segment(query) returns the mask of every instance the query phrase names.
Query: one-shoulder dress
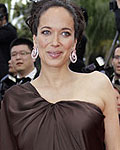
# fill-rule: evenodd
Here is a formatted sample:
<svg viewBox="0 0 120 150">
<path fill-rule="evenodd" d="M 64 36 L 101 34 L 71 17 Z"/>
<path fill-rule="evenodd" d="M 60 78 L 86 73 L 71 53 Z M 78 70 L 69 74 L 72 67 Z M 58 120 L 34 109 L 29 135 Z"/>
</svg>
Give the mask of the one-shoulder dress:
<svg viewBox="0 0 120 150">
<path fill-rule="evenodd" d="M 1 138 L 0 136 L 1 144 L 1 150 L 104 150 L 104 138 L 105 134 L 104 127 L 104 119 L 105 117 L 99 107 L 94 104 L 87 102 L 77 100 L 73 101 L 69 100 L 62 101 L 62 100 L 54 104 L 49 102 L 42 97 L 40 95 L 35 88 L 31 83 L 27 82 L 27 83 L 20 85 L 16 85 L 9 89 L 6 93 L 3 102 L 1 106 Z"/>
</svg>

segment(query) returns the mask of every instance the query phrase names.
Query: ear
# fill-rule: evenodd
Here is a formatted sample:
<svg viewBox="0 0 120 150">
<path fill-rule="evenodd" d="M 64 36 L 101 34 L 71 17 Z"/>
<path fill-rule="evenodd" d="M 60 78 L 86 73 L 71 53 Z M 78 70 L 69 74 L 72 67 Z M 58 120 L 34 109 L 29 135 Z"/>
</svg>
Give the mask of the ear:
<svg viewBox="0 0 120 150">
<path fill-rule="evenodd" d="M 73 49 L 76 50 L 77 39 L 76 38 L 73 45 Z"/>
<path fill-rule="evenodd" d="M 111 61 L 112 67 L 114 65 L 113 62 L 113 57 Z"/>
<path fill-rule="evenodd" d="M 35 63 L 36 59 L 32 58 L 33 63 Z"/>
<path fill-rule="evenodd" d="M 33 40 L 34 48 L 37 48 L 37 39 L 36 35 L 33 35 Z"/>
</svg>

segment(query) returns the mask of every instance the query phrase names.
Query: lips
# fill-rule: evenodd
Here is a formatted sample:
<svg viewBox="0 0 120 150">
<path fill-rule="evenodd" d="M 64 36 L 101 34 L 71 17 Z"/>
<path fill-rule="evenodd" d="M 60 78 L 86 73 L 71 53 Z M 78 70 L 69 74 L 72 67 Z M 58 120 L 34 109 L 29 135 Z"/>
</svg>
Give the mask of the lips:
<svg viewBox="0 0 120 150">
<path fill-rule="evenodd" d="M 118 106 L 117 110 L 118 108 L 119 115 L 120 113 L 120 108 Z"/>
<path fill-rule="evenodd" d="M 117 67 L 118 70 L 120 70 L 120 67 Z"/>
<path fill-rule="evenodd" d="M 54 59 L 59 57 L 59 56 L 63 53 L 58 51 L 56 52 L 49 52 L 51 51 L 47 52 L 50 57 Z"/>
<path fill-rule="evenodd" d="M 19 65 L 17 66 L 24 64 L 20 62 L 16 63 L 16 65 Z"/>
</svg>

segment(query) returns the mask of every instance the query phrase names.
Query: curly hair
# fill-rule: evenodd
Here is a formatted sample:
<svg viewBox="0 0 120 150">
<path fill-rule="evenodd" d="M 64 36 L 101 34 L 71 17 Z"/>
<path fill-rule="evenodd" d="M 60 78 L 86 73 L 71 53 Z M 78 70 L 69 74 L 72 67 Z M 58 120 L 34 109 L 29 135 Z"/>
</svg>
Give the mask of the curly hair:
<svg viewBox="0 0 120 150">
<path fill-rule="evenodd" d="M 31 11 L 31 15 L 27 18 L 26 23 L 29 27 L 33 35 L 37 35 L 37 29 L 39 25 L 41 15 L 47 10 L 52 7 L 62 7 L 66 9 L 71 15 L 73 17 L 75 33 L 75 38 L 80 39 L 81 39 L 83 31 L 84 31 L 85 23 L 84 17 L 81 8 L 77 6 L 71 2 L 66 0 L 41 0 L 37 2 L 33 2 Z"/>
</svg>

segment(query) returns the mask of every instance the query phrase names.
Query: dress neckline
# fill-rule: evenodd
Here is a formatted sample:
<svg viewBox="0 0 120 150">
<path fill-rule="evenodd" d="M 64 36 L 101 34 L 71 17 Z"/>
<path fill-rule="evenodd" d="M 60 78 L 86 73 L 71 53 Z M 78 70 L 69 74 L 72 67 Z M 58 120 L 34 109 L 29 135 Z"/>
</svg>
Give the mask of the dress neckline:
<svg viewBox="0 0 120 150">
<path fill-rule="evenodd" d="M 81 100 L 76 100 L 78 99 L 74 100 L 60 100 L 54 103 L 50 102 L 43 97 L 41 95 L 34 86 L 34 85 L 29 82 L 24 83 L 28 85 L 26 86 L 29 86 L 33 91 L 34 89 L 34 94 L 41 98 L 47 103 L 51 105 L 54 105 L 62 103 L 71 103 L 76 102 L 90 105 L 97 109 L 100 113 L 104 116 L 104 115 L 100 107 L 95 104 L 94 103 Z"/>
</svg>

